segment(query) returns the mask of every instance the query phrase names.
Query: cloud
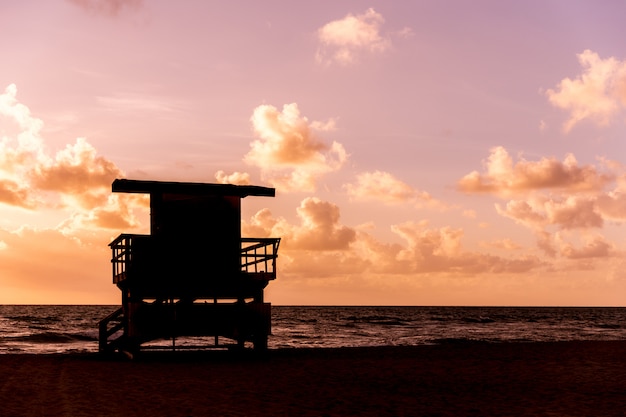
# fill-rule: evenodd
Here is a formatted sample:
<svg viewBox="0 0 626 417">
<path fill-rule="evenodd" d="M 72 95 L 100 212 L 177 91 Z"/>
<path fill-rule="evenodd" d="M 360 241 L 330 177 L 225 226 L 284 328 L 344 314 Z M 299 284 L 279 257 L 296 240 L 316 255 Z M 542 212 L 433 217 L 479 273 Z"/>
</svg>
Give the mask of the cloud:
<svg viewBox="0 0 626 417">
<path fill-rule="evenodd" d="M 247 236 L 263 237 L 272 236 L 281 236 L 283 240 L 282 246 L 289 250 L 328 251 L 348 250 L 351 243 L 355 241 L 356 234 L 355 230 L 339 223 L 340 215 L 339 207 L 334 204 L 312 197 L 303 200 L 296 210 L 298 217 L 301 221 L 300 225 L 290 225 L 283 219 L 274 219 L 268 209 L 258 212 L 243 229 L 243 234 Z"/>
<path fill-rule="evenodd" d="M 545 199 L 537 198 L 525 200 L 513 200 L 508 202 L 504 208 L 496 203 L 496 209 L 499 214 L 535 230 L 539 230 L 547 226 L 557 226 L 561 229 L 576 229 L 601 228 L 605 222 L 596 205 L 595 198 L 591 197 L 584 197 L 570 196 L 560 199 L 549 198 Z"/>
<path fill-rule="evenodd" d="M 295 279 L 311 279 L 323 277 L 352 280 L 384 275 L 403 276 L 409 280 L 432 274 L 444 276 L 458 276 L 480 273 L 498 274 L 527 272 L 542 267 L 543 263 L 531 256 L 505 258 L 465 250 L 462 245 L 463 230 L 446 227 L 438 229 L 427 228 L 427 222 L 406 222 L 392 227 L 392 231 L 406 241 L 404 245 L 381 242 L 369 233 L 359 228 L 353 228 L 341 224 L 339 206 L 314 198 L 303 199 L 297 211 L 300 224 L 291 224 L 283 218 L 274 218 L 269 210 L 265 209 L 260 211 L 248 221 L 243 222 L 243 235 L 259 237 L 281 236 L 281 254 L 279 260 L 281 272 Z"/>
<path fill-rule="evenodd" d="M 260 168 L 263 178 L 282 191 L 315 191 L 317 179 L 322 175 L 339 169 L 347 159 L 347 154 L 342 145 L 336 142 L 328 145 L 314 135 L 314 130 L 331 130 L 334 125 L 332 121 L 327 123 L 315 122 L 309 123 L 308 118 L 300 116 L 297 104 L 293 103 L 283 106 L 282 112 L 270 105 L 261 105 L 254 110 L 251 120 L 255 134 L 260 138 L 251 143 L 251 149 L 244 157 L 245 162 Z"/>
<path fill-rule="evenodd" d="M 359 15 L 349 14 L 342 19 L 333 21 L 326 24 L 317 31 L 317 35 L 320 45 L 316 54 L 317 63 L 328 65 L 335 63 L 342 65 L 348 65 L 356 62 L 358 55 L 363 52 L 376 53 L 386 51 L 391 45 L 391 40 L 381 35 L 380 28 L 384 21 L 383 16 L 371 8 Z M 410 29 L 406 29 L 400 32 L 403 36 L 410 35 Z"/>
<path fill-rule="evenodd" d="M 624 186 L 626 179 L 623 165 L 614 161 L 600 160 L 600 167 L 588 165 L 580 166 L 573 155 L 569 155 L 561 162 L 551 158 L 543 158 L 538 161 L 527 161 L 522 159 L 514 164 L 512 159 L 504 148 L 498 147 L 492 149 L 482 174 L 475 171 L 463 177 L 457 184 L 458 189 L 467 193 L 487 193 L 502 197 L 520 194 L 523 198 L 510 200 L 503 207 L 500 203 L 495 206 L 498 213 L 528 227 L 536 232 L 548 226 L 556 226 L 562 230 L 573 229 L 601 228 L 606 220 L 621 221 L 626 220 L 626 190 Z"/>
<path fill-rule="evenodd" d="M 515 193 L 541 189 L 558 189 L 573 192 L 600 190 L 607 184 L 614 179 L 614 175 L 602 173 L 592 166 L 579 166 L 574 156 L 570 153 L 562 162 L 552 158 L 542 158 L 538 161 L 527 161 L 523 159 L 514 164 L 513 160 L 503 147 L 496 147 L 491 149 L 491 153 L 484 165 L 486 170 L 484 174 L 474 171 L 464 176 L 456 185 L 459 190 L 466 193 L 486 193 L 500 195 L 509 195 Z"/>
<path fill-rule="evenodd" d="M 95 227 L 98 228 L 127 231 L 132 228 L 139 228 L 143 226 L 143 232 L 147 232 L 147 225 L 142 225 L 137 216 L 137 211 L 143 211 L 144 214 L 149 212 L 149 195 L 145 194 L 111 194 L 110 191 L 108 197 L 99 206 L 87 211 L 74 211 L 71 216 L 55 228 L 69 235 L 75 233 L 80 230 L 88 230 Z"/>
<path fill-rule="evenodd" d="M 404 182 L 396 178 L 390 173 L 377 170 L 373 172 L 365 172 L 357 175 L 356 184 L 345 184 L 344 187 L 350 197 L 359 200 L 373 200 L 382 202 L 389 205 L 410 203 L 417 205 L 431 205 L 444 206 L 439 202 L 426 192 L 416 190 Z"/>
<path fill-rule="evenodd" d="M 305 198 L 296 210 L 300 224 L 291 224 L 283 218 L 274 218 L 268 209 L 261 210 L 247 222 L 242 223 L 242 235 L 257 237 L 281 237 L 281 252 L 278 263 L 282 274 L 300 279 L 315 279 L 331 277 L 335 280 L 345 275 L 351 275 L 358 271 L 364 271 L 367 261 L 356 254 L 352 246 L 356 242 L 357 234 L 356 230 L 340 223 L 340 212 L 339 207 L 332 203 L 313 198 Z"/>
<path fill-rule="evenodd" d="M 110 17 L 114 17 L 120 14 L 124 9 L 137 9 L 142 6 L 144 0 L 65 0 L 91 13 L 104 15 Z"/>
<path fill-rule="evenodd" d="M 579 62 L 583 69 L 583 73 L 574 79 L 565 78 L 557 85 L 556 89 L 547 89 L 546 94 L 551 104 L 569 112 L 571 117 L 564 123 L 563 128 L 565 132 L 569 132 L 576 124 L 586 119 L 590 120 L 601 126 L 607 126 L 612 120 L 626 105 L 626 61 L 621 61 L 613 57 L 603 59 L 596 53 L 590 50 L 586 50 L 577 55 Z"/>
<path fill-rule="evenodd" d="M 626 192 L 619 190 L 614 190 L 605 194 L 598 196 L 596 203 L 598 211 L 602 214 L 604 218 L 612 220 L 622 221 L 626 221 Z"/>
<path fill-rule="evenodd" d="M 0 144 L 0 214 L 3 221 L 0 230 L 0 263 L 3 269 L 0 275 L 1 299 L 5 302 L 48 303 L 52 300 L 59 303 L 82 302 L 113 302 L 120 294 L 110 283 L 110 267 L 106 261 L 110 256 L 110 250 L 106 244 L 111 240 L 112 230 L 144 232 L 148 225 L 140 225 L 138 215 L 148 218 L 148 197 L 143 195 L 111 193 L 111 183 L 117 177 L 122 177 L 123 173 L 113 162 L 100 155 L 87 140 L 80 138 L 55 153 L 49 152 L 42 134 L 44 123 L 32 115 L 28 107 L 18 102 L 16 85 L 10 85 L 0 96 L 1 139 Z M 24 216 L 15 207 L 30 210 Z M 27 224 L 28 219 L 35 219 L 37 226 Z"/>
<path fill-rule="evenodd" d="M 30 196 L 29 189 L 18 184 L 10 180 L 0 180 L 0 203 L 25 208 L 31 209 L 35 207 L 35 203 Z"/>
<path fill-rule="evenodd" d="M 445 227 L 438 229 L 428 229 L 426 222 L 407 222 L 392 227 L 392 230 L 407 242 L 407 246 L 397 255 L 397 260 L 408 262 L 410 271 L 417 273 L 443 273 L 460 275 L 482 273 L 524 273 L 540 267 L 543 263 L 535 257 L 525 256 L 511 259 L 475 252 L 466 251 L 462 248 L 461 241 L 464 234 L 462 230 Z"/>
<path fill-rule="evenodd" d="M 470 193 L 489 193 L 502 198 L 507 198 L 512 195 L 517 196 L 503 204 L 495 203 L 496 213 L 527 228 L 535 235 L 537 248 L 547 256 L 576 262 L 578 270 L 592 268 L 593 259 L 616 256 L 617 250 L 603 237 L 596 234 L 593 238 L 589 238 L 590 231 L 603 229 L 608 221 L 616 223 L 626 221 L 626 202 L 624 166 L 618 162 L 600 159 L 599 166 L 580 166 L 573 155 L 568 155 L 563 162 L 545 158 L 535 162 L 521 160 L 514 164 L 512 159 L 502 147 L 492 149 L 483 174 L 476 172 L 466 175 L 457 184 L 460 190 Z M 561 270 L 575 267 L 560 265 Z"/>
<path fill-rule="evenodd" d="M 229 175 L 226 174 L 222 169 L 215 173 L 215 177 L 218 183 L 223 184 L 246 185 L 251 185 L 250 179 L 250 175 L 247 173 L 235 172 Z"/>
<path fill-rule="evenodd" d="M 0 144 L 0 167 L 4 168 L 4 176 L 8 175 L 14 171 L 20 171 L 24 164 L 27 164 L 41 155 L 41 150 L 43 142 L 40 136 L 40 132 L 43 127 L 43 121 L 32 116 L 28 107 L 22 104 L 17 101 L 17 88 L 15 84 L 10 84 L 0 96 L 0 114 L 3 118 L 6 124 L 3 129 L 7 129 L 6 125 L 14 124 L 16 130 L 7 136 L 4 131 Z"/>
<path fill-rule="evenodd" d="M 301 206 L 297 208 L 297 213 L 302 222 L 301 227 L 291 236 L 293 249 L 318 250 L 343 250 L 348 249 L 350 244 L 355 241 L 356 233 L 352 228 L 339 224 L 340 214 L 339 207 L 329 202 L 322 201 L 317 198 L 307 198 L 301 202 Z"/>
<path fill-rule="evenodd" d="M 615 245 L 609 242 L 601 235 L 584 232 L 576 236 L 569 233 L 560 231 L 555 233 L 542 232 L 537 235 L 538 243 L 538 247 L 551 257 L 560 257 L 564 259 L 578 262 L 563 268 L 588 269 L 592 267 L 591 262 L 600 260 L 600 261 L 621 256 Z"/>
<path fill-rule="evenodd" d="M 78 139 L 53 155 L 48 154 L 41 132 L 44 122 L 32 116 L 28 108 L 17 101 L 17 88 L 11 84 L 0 97 L 0 115 L 18 127 L 15 133 L 9 136 L 4 136 L 0 144 L 0 203 L 8 205 L 42 211 L 63 209 L 69 213 L 69 217 L 63 224 L 64 233 L 70 233 L 69 224 L 78 227 L 116 228 L 121 225 L 130 226 L 138 226 L 134 213 L 134 209 L 145 210 L 146 203 L 135 197 L 122 196 L 112 197 L 110 187 L 113 180 L 125 175 L 113 162 L 98 154 L 96 149 L 83 138 Z"/>
<path fill-rule="evenodd" d="M 612 244 L 608 243 L 601 235 L 588 240 L 581 248 L 576 248 L 570 244 L 566 244 L 561 251 L 562 255 L 570 259 L 606 258 L 611 256 L 614 249 Z"/>
<path fill-rule="evenodd" d="M 107 195 L 111 193 L 110 187 L 113 180 L 123 176 L 123 172 L 112 162 L 101 156 L 97 156 L 97 150 L 83 138 L 78 138 L 75 144 L 69 145 L 63 150 L 58 152 L 55 157 L 36 165 L 28 174 L 29 183 L 35 188 L 40 190 L 57 192 L 72 198 L 85 208 L 95 208 L 102 204 Z"/>
</svg>

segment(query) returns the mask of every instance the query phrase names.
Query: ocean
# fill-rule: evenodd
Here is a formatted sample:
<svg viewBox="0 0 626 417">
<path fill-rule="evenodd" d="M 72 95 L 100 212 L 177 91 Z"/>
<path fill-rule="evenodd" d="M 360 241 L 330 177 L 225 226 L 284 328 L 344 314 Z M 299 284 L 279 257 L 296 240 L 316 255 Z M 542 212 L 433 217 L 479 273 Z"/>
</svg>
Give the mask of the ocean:
<svg viewBox="0 0 626 417">
<path fill-rule="evenodd" d="M 382 306 L 344 307 L 319 306 L 272 306 L 272 334 L 269 339 L 269 349 L 296 348 L 321 348 L 468 343 L 480 342 L 485 343 L 595 340 L 626 340 L 626 308 L 596 307 L 389 307 Z M 98 321 L 115 310 L 119 306 L 71 305 L 0 305 L 0 354 L 17 353 L 42 354 L 52 353 L 97 352 Z M 176 339 L 176 346 L 212 344 L 215 338 Z"/>
</svg>

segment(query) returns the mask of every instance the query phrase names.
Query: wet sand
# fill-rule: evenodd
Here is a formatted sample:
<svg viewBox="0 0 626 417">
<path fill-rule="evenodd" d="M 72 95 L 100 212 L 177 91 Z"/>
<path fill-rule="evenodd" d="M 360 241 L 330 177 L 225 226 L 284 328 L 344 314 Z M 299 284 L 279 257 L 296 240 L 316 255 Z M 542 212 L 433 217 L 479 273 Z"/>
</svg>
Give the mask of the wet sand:
<svg viewBox="0 0 626 417">
<path fill-rule="evenodd" d="M 148 354 L 133 361 L 121 358 L 104 359 L 96 355 L 0 355 L 0 415 L 7 416 L 451 416 L 626 416 L 626 341 L 614 342 L 581 342 L 486 344 L 476 343 L 407 347 L 277 350 L 260 359 L 251 355 L 235 356 L 227 352 L 209 352 L 205 354 Z"/>
</svg>

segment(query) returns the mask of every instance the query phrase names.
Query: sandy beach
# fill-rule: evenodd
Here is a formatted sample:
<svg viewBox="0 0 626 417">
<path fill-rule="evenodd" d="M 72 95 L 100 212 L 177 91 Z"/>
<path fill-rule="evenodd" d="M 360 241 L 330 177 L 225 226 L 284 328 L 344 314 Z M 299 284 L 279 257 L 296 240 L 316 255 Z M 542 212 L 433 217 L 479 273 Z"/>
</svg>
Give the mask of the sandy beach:
<svg viewBox="0 0 626 417">
<path fill-rule="evenodd" d="M 265 357 L 235 356 L 226 352 L 209 352 L 205 354 L 150 354 L 132 361 L 121 358 L 104 359 L 96 355 L 0 355 L 0 415 L 7 416 L 527 416 L 626 416 L 626 341 L 620 342 L 582 342 L 487 344 L 475 343 L 431 346 L 364 348 L 275 350 Z"/>
</svg>

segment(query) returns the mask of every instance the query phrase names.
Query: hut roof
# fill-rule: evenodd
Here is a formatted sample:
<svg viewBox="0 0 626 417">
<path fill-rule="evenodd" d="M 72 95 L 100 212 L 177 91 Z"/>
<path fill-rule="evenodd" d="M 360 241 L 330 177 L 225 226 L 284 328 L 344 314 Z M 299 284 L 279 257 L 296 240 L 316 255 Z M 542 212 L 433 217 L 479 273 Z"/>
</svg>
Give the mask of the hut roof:
<svg viewBox="0 0 626 417">
<path fill-rule="evenodd" d="M 204 195 L 227 196 L 237 196 L 241 198 L 248 196 L 258 196 L 275 197 L 275 188 L 246 185 L 220 184 L 188 182 L 174 182 L 116 179 L 112 184 L 112 192 L 140 193 L 163 193 L 187 195 Z"/>
</svg>

